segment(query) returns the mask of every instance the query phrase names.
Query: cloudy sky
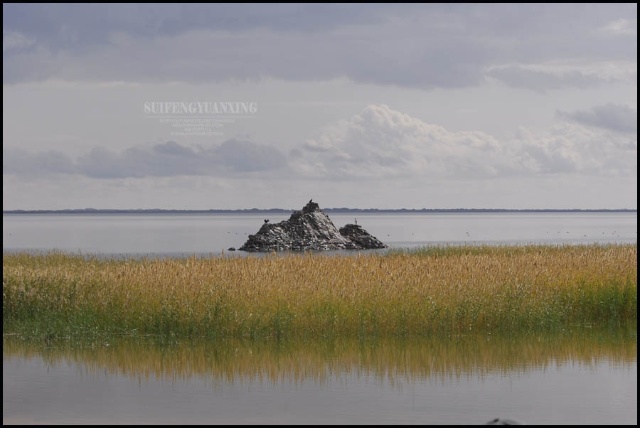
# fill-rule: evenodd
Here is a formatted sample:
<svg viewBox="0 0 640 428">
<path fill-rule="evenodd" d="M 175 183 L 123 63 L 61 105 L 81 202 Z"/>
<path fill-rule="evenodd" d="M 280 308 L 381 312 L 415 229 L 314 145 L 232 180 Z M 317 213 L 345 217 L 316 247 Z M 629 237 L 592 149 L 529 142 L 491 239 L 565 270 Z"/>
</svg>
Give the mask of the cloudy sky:
<svg viewBox="0 0 640 428">
<path fill-rule="evenodd" d="M 524 208 L 637 209 L 637 4 L 578 4 L 154 4 L 3 4 L 3 209 L 128 208 L 194 209 L 301 208 L 311 197 L 324 208 Z"/>
</svg>

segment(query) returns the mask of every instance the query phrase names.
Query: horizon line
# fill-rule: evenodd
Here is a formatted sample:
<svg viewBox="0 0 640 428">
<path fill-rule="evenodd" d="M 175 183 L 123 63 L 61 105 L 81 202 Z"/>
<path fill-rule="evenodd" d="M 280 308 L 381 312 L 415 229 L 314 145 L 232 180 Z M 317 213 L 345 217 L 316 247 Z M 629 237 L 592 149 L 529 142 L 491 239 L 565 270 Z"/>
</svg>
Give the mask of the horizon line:
<svg viewBox="0 0 640 428">
<path fill-rule="evenodd" d="M 637 208 L 592 208 L 588 209 L 580 208 L 360 208 L 334 207 L 332 208 L 319 208 L 324 211 L 363 212 L 474 212 L 637 212 Z M 130 208 L 120 209 L 98 208 L 70 208 L 66 209 L 21 209 L 3 210 L 3 214 L 38 213 L 134 213 L 165 212 L 198 213 L 229 212 L 287 212 L 298 211 L 297 209 L 279 208 L 223 208 L 201 209 L 175 209 L 153 208 Z"/>
</svg>

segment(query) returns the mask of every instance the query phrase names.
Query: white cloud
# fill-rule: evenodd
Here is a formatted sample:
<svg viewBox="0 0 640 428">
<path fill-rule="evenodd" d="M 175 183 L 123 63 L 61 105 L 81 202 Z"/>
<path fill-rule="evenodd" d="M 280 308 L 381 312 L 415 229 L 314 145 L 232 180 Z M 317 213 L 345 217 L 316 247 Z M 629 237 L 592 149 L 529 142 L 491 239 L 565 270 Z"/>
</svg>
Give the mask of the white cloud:
<svg viewBox="0 0 640 428">
<path fill-rule="evenodd" d="M 637 19 L 629 19 L 621 18 L 607 23 L 599 30 L 604 34 L 617 36 L 618 35 L 633 36 L 637 36 Z"/>
<path fill-rule="evenodd" d="M 637 142 L 631 143 L 630 137 L 595 129 L 591 129 L 568 123 L 555 125 L 550 131 L 537 135 L 532 135 L 526 131 L 521 133 L 514 142 L 519 145 L 523 158 L 529 161 L 525 163 L 528 173 L 535 174 L 570 174 L 604 176 L 621 176 L 632 177 L 637 175 Z"/>
<path fill-rule="evenodd" d="M 559 116 L 569 118 L 570 122 L 560 122 L 548 131 L 535 133 L 522 128 L 515 138 L 502 141 L 481 131 L 450 131 L 443 127 L 428 123 L 384 105 L 369 105 L 359 114 L 329 126 L 315 139 L 309 139 L 289 152 L 288 157 L 273 146 L 245 140 L 230 139 L 218 145 L 193 147 L 173 141 L 147 146 L 135 146 L 118 153 L 97 146 L 76 160 L 60 152 L 53 151 L 32 153 L 17 149 L 4 149 L 3 154 L 3 173 L 17 175 L 78 174 L 101 179 L 185 176 L 270 176 L 287 174 L 296 179 L 358 180 L 375 178 L 396 179 L 415 177 L 447 178 L 459 180 L 565 173 L 630 176 L 637 174 L 637 137 L 629 132 L 636 123 L 627 109 L 611 105 L 596 107 L 589 112 L 566 113 Z M 626 132 L 610 132 L 617 127 Z"/>
<path fill-rule="evenodd" d="M 412 176 L 463 179 L 559 173 L 633 174 L 637 167 L 636 148 L 629 136 L 622 136 L 569 124 L 560 124 L 545 133 L 536 134 L 522 130 L 517 138 L 503 142 L 483 132 L 454 132 L 393 110 L 384 105 L 370 105 L 349 120 L 332 125 L 315 141 L 308 142 L 299 148 L 298 158 L 294 166 L 303 174 L 332 179 Z M 311 149 L 317 146 L 323 147 L 322 151 Z"/>
<path fill-rule="evenodd" d="M 28 47 L 35 44 L 35 39 L 24 35 L 18 32 L 6 31 L 3 30 L 3 53 L 8 51 L 15 50 L 20 50 Z"/>
</svg>

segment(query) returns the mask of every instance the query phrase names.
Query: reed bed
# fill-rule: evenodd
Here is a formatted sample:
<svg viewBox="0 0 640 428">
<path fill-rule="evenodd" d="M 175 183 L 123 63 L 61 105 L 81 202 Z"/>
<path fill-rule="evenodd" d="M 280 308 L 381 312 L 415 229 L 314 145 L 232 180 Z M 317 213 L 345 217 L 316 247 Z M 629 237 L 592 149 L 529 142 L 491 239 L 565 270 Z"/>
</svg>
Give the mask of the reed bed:
<svg viewBox="0 0 640 428">
<path fill-rule="evenodd" d="M 318 254 L 274 254 L 262 257 L 225 257 L 170 259 L 110 259 L 54 252 L 45 254 L 3 253 L 3 333 L 32 337 L 69 337 L 111 335 L 153 335 L 178 338 L 298 338 L 416 336 L 486 332 L 556 331 L 575 326 L 617 326 L 637 322 L 637 244 L 632 244 L 596 245 L 467 246 L 428 248 L 371 255 L 366 252 L 347 256 L 329 256 Z"/>
</svg>

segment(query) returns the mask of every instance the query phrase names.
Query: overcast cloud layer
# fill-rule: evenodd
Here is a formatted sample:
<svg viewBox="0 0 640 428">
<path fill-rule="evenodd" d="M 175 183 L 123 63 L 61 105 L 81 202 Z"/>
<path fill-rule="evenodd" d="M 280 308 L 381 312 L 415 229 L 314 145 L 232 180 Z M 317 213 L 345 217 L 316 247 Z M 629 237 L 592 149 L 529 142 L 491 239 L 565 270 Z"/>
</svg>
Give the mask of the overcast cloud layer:
<svg viewBox="0 0 640 428">
<path fill-rule="evenodd" d="M 180 5 L 176 4 L 3 4 L 3 209 L 120 208 L 182 208 L 186 209 L 297 207 L 312 196 L 324 206 L 439 208 L 637 208 L 637 4 L 251 4 Z M 149 101 L 253 101 L 260 107 L 254 116 L 233 121 L 214 134 L 204 136 L 176 135 L 169 127 L 142 115 L 142 105 Z"/>
</svg>

